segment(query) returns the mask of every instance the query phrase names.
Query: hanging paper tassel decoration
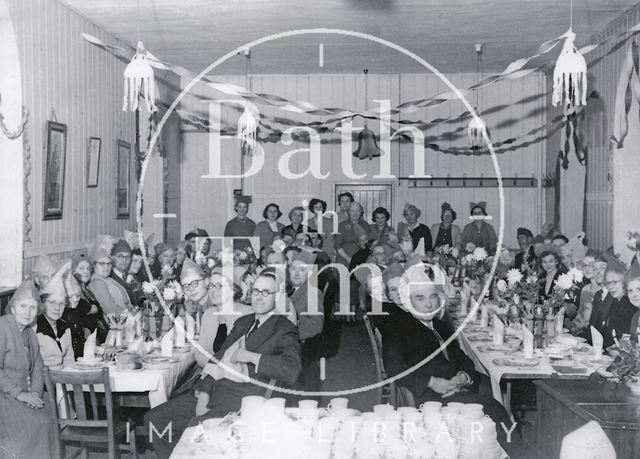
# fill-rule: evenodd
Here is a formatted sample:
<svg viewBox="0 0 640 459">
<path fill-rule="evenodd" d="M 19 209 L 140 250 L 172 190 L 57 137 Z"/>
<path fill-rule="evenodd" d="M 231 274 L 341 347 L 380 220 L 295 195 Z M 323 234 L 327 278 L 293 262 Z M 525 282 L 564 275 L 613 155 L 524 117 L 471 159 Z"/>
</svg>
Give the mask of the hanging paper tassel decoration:
<svg viewBox="0 0 640 459">
<path fill-rule="evenodd" d="M 155 112 L 157 108 L 155 103 L 156 99 L 156 88 L 153 69 L 146 58 L 146 52 L 144 49 L 143 43 L 139 40 L 136 53 L 129 64 L 125 67 L 124 76 L 125 80 L 124 85 L 124 92 L 123 111 L 136 111 L 138 107 L 138 98 L 141 94 L 144 99 L 149 112 Z"/>
<path fill-rule="evenodd" d="M 481 148 L 485 145 L 484 136 L 488 134 L 485 122 L 479 117 L 472 117 L 472 118 L 468 126 L 468 134 L 470 146 L 475 149 Z"/>
<path fill-rule="evenodd" d="M 239 138 L 241 142 L 241 152 L 245 155 L 252 155 L 257 145 L 257 137 L 259 121 L 259 114 L 254 113 L 250 107 L 246 105 L 243 113 L 238 120 L 237 138 Z"/>
<path fill-rule="evenodd" d="M 553 93 L 552 102 L 553 106 L 557 106 L 560 102 L 564 100 L 567 106 L 571 106 L 586 105 L 587 85 L 587 66 L 583 55 L 575 48 L 574 41 L 576 36 L 570 28 L 565 34 L 565 42 L 555 65 L 553 76 Z"/>
</svg>

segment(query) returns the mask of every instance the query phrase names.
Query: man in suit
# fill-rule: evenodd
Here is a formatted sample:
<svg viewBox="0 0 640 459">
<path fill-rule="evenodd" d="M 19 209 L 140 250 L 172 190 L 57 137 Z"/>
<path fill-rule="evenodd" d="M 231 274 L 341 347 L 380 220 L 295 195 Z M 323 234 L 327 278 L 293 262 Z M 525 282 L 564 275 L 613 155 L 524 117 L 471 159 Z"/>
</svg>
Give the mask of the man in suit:
<svg viewBox="0 0 640 459">
<path fill-rule="evenodd" d="M 588 326 L 584 332 L 584 335 L 590 344 L 592 343 L 591 332 L 591 325 L 602 334 L 605 339 L 605 346 L 607 341 L 606 333 L 606 327 L 613 304 L 624 297 L 625 290 L 624 285 L 624 272 L 622 268 L 614 265 L 609 265 L 605 273 L 604 278 L 603 288 L 595 293 L 592 305 L 592 310 Z M 612 337 L 608 339 L 612 342 Z"/>
<path fill-rule="evenodd" d="M 133 275 L 128 272 L 132 261 L 132 250 L 130 246 L 124 239 L 119 239 L 113 246 L 111 253 L 111 257 L 113 268 L 110 273 L 110 277 L 123 287 L 126 291 L 131 304 L 135 306 L 139 306 L 144 297 L 140 284 L 135 279 Z"/>
<path fill-rule="evenodd" d="M 585 274 L 588 268 L 592 270 L 591 282 L 582 288 L 578 310 L 576 316 L 573 320 L 567 322 L 570 333 L 577 336 L 586 334 L 586 330 L 590 323 L 593 310 L 599 310 L 603 300 L 606 297 L 604 284 L 607 265 L 607 261 L 602 255 L 597 254 L 590 256 L 586 256 L 584 260 L 585 264 Z"/>
<path fill-rule="evenodd" d="M 525 264 L 531 266 L 532 266 L 536 259 L 534 248 L 532 243 L 534 237 L 532 232 L 528 229 L 520 226 L 517 230 L 517 241 L 521 251 L 517 253 L 515 257 L 515 268 L 521 270 L 522 270 Z"/>
<path fill-rule="evenodd" d="M 150 439 L 151 445 L 159 458 L 168 458 L 186 428 L 205 419 L 225 416 L 229 411 L 239 411 L 242 397 L 253 395 L 265 395 L 265 386 L 257 385 L 254 381 L 272 385 L 274 379 L 276 386 L 293 386 L 299 377 L 301 369 L 300 348 L 298 330 L 285 315 L 272 314 L 278 297 L 285 294 L 283 281 L 278 279 L 273 269 L 267 268 L 255 279 L 251 291 L 252 305 L 254 312 L 238 319 L 222 347 L 205 367 L 200 380 L 193 391 L 153 409 L 145 415 L 145 425 L 149 425 L 149 430 L 157 433 Z M 230 367 L 240 371 L 245 365 L 249 380 L 228 371 Z M 237 348 L 228 355 L 227 351 L 244 336 L 245 346 Z M 168 434 L 160 436 L 170 426 Z"/>
</svg>

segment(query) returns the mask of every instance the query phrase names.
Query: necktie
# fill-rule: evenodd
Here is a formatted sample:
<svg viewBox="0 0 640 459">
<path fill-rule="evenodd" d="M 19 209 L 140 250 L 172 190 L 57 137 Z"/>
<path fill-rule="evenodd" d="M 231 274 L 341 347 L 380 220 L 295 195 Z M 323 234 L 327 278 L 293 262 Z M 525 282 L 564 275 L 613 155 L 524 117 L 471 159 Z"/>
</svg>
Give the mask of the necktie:
<svg viewBox="0 0 640 459">
<path fill-rule="evenodd" d="M 245 336 L 248 337 L 256 330 L 258 329 L 260 323 L 259 319 L 256 319 L 253 325 L 250 329 Z"/>
<path fill-rule="evenodd" d="M 433 324 L 433 322 L 429 322 L 428 321 L 427 326 L 434 334 L 440 346 L 444 345 L 444 340 L 435 328 Z M 442 352 L 444 356 L 447 360 L 450 360 L 449 357 L 446 346 L 444 347 L 442 351 Z"/>
</svg>

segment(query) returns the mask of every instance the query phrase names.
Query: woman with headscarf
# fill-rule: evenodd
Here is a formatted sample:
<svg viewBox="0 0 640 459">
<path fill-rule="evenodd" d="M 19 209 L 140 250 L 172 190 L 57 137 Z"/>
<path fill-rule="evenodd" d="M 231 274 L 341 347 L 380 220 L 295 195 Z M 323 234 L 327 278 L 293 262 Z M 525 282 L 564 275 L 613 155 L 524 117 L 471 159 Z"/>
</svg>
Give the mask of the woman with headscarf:
<svg viewBox="0 0 640 459">
<path fill-rule="evenodd" d="M 8 305 L 9 314 L 0 317 L 0 449 L 2 456 L 24 459 L 33 459 L 51 458 L 54 444 L 51 414 L 43 399 L 44 384 L 43 363 L 39 348 L 38 340 L 32 326 L 36 318 L 40 302 L 40 297 L 32 281 L 27 279 L 17 288 Z"/>
<path fill-rule="evenodd" d="M 433 225 L 431 228 L 432 235 L 435 235 L 434 249 L 443 246 L 447 245 L 450 247 L 460 247 L 462 239 L 461 236 L 461 230 L 459 226 L 452 223 L 456 220 L 457 215 L 449 203 L 445 202 L 441 206 L 441 223 Z"/>
<path fill-rule="evenodd" d="M 260 248 L 268 247 L 272 244 L 275 236 L 280 234 L 285 226 L 277 220 L 283 215 L 278 205 L 274 203 L 270 203 L 263 209 L 263 218 L 265 219 L 257 224 L 254 231 L 253 236 L 260 238 Z"/>
<path fill-rule="evenodd" d="M 473 243 L 476 247 L 482 247 L 490 254 L 495 253 L 498 239 L 494 229 L 487 221 L 486 202 L 482 201 L 477 203 L 473 202 L 470 203 L 470 217 L 473 221 L 465 226 L 462 233 L 462 243 L 465 247 L 469 242 Z"/>
<path fill-rule="evenodd" d="M 415 205 L 409 204 L 405 204 L 403 212 L 403 216 L 406 222 L 399 222 L 397 229 L 398 237 L 403 238 L 408 234 L 412 239 L 414 251 L 418 246 L 420 240 L 424 239 L 424 247 L 425 253 L 431 252 L 433 245 L 431 232 L 427 226 L 418 222 L 421 212 Z"/>
<path fill-rule="evenodd" d="M 38 316 L 36 326 L 36 334 L 39 344 L 40 354 L 46 367 L 57 368 L 72 364 L 75 360 L 74 351 L 72 345 L 71 326 L 63 317 L 67 304 L 68 298 L 63 279 L 63 273 L 67 272 L 59 270 L 51 279 L 45 288 L 40 292 L 43 310 L 43 314 Z"/>
<path fill-rule="evenodd" d="M 128 293 L 125 288 L 116 281 L 110 277 L 112 266 L 112 260 L 109 253 L 110 251 L 104 246 L 99 246 L 92 251 L 91 258 L 93 265 L 93 272 L 88 288 L 93 294 L 102 308 L 104 313 L 111 313 L 118 314 L 125 313 L 132 309 Z"/>
</svg>

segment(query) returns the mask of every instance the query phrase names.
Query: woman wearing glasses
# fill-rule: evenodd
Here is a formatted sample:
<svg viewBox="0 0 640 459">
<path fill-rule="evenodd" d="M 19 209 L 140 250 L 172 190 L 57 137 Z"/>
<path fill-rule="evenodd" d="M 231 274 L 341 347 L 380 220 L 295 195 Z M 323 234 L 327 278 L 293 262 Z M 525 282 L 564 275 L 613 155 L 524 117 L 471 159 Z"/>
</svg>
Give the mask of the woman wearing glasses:
<svg viewBox="0 0 640 459">
<path fill-rule="evenodd" d="M 124 313 L 131 309 L 131 305 L 128 293 L 119 283 L 110 277 L 112 266 L 112 261 L 109 252 L 103 247 L 98 247 L 92 254 L 91 258 L 93 265 L 93 272 L 88 287 L 94 295 L 105 313 L 112 313 L 117 314 Z"/>
</svg>

